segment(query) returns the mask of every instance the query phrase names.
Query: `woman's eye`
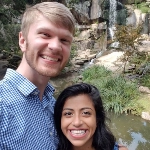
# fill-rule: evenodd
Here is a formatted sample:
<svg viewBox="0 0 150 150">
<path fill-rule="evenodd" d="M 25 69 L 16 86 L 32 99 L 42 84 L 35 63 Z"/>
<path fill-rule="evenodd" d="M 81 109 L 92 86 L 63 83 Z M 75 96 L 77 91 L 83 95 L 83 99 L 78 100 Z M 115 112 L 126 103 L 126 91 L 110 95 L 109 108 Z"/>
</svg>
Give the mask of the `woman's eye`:
<svg viewBox="0 0 150 150">
<path fill-rule="evenodd" d="M 84 110 L 83 115 L 89 115 L 87 116 L 91 115 L 91 113 L 87 111 L 85 111 Z"/>
<path fill-rule="evenodd" d="M 64 115 L 67 116 L 71 116 L 73 114 L 70 112 L 65 112 Z"/>
</svg>

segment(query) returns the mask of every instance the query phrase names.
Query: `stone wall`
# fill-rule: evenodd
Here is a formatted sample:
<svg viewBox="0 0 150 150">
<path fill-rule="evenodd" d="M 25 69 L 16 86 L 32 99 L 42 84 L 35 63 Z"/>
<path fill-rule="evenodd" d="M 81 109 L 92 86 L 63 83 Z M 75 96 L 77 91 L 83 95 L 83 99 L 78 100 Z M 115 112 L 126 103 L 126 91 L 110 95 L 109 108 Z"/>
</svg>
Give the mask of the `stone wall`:
<svg viewBox="0 0 150 150">
<path fill-rule="evenodd" d="M 76 19 L 78 24 L 81 25 L 90 25 L 94 23 L 99 22 L 97 23 L 106 22 L 108 26 L 109 22 L 109 4 L 110 6 L 109 0 L 102 1 L 100 0 L 83 0 L 75 4 L 71 10 Z M 149 15 L 150 14 L 141 14 L 143 13 L 139 10 L 135 9 L 134 8 L 132 4 L 144 1 L 142 0 L 137 1 L 133 0 L 121 0 L 116 2 L 117 3 L 116 10 L 117 14 L 116 19 L 116 24 L 123 24 L 123 25 L 127 24 L 131 24 L 134 26 L 143 23 L 143 33 L 145 34 L 149 34 L 150 30 Z M 69 0 L 67 0 L 68 3 Z"/>
</svg>

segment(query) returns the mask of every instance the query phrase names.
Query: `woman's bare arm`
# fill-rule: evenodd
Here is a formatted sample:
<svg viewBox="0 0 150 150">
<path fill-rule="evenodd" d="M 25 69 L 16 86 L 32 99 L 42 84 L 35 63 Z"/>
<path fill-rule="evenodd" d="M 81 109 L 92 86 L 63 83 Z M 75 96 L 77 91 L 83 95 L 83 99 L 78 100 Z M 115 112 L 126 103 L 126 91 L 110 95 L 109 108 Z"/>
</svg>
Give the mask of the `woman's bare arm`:
<svg viewBox="0 0 150 150">
<path fill-rule="evenodd" d="M 119 150 L 128 150 L 127 147 L 120 145 L 119 146 Z"/>
</svg>

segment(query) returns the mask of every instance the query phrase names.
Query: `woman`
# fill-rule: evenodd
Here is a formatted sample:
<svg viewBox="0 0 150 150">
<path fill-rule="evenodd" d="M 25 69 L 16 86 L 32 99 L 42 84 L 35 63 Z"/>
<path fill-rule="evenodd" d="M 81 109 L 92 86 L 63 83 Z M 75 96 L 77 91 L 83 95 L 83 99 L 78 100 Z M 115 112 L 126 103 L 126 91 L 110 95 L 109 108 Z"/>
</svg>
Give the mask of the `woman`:
<svg viewBox="0 0 150 150">
<path fill-rule="evenodd" d="M 57 99 L 54 111 L 54 117 L 56 128 L 58 133 L 59 141 L 58 150 L 81 150 L 79 149 L 86 150 L 127 150 L 124 146 L 120 146 L 116 144 L 116 140 L 114 136 L 106 125 L 106 115 L 103 106 L 99 91 L 98 90 L 95 86 L 88 84 L 84 83 L 80 83 L 69 87 L 63 90 L 62 92 Z"/>
</svg>

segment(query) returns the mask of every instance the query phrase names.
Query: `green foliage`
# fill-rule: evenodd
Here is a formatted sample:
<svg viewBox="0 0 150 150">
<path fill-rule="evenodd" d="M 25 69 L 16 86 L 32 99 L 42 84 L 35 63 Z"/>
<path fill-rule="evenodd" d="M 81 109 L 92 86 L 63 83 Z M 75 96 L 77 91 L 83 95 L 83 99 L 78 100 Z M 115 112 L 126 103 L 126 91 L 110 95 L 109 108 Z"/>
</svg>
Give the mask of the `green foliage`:
<svg viewBox="0 0 150 150">
<path fill-rule="evenodd" d="M 27 0 L 13 0 L 14 2 L 13 6 L 13 10 L 17 10 L 15 11 L 19 12 L 19 14 L 23 12 L 25 10 L 26 6 Z"/>
<path fill-rule="evenodd" d="M 85 70 L 84 71 L 82 75 L 83 77 L 83 82 L 86 82 L 95 85 L 100 91 L 104 105 L 105 108 L 108 112 L 108 110 L 112 110 L 116 113 L 130 112 L 130 113 L 138 115 L 140 114 L 141 107 L 139 105 L 137 108 L 137 105 L 135 101 L 138 98 L 139 94 L 137 86 L 137 84 L 127 80 L 123 76 L 114 74 L 114 73 L 107 69 L 103 66 L 98 66 L 96 65 L 92 67 Z M 128 107 L 131 106 L 133 107 Z"/>
<path fill-rule="evenodd" d="M 71 63 L 71 61 L 77 54 L 77 47 L 75 43 L 72 43 L 70 54 L 69 62 Z"/>
<path fill-rule="evenodd" d="M 141 78 L 139 79 L 140 85 L 147 87 L 150 89 L 150 74 L 148 73 L 146 74 Z"/>
<path fill-rule="evenodd" d="M 75 35 L 73 36 L 78 37 L 81 32 L 76 26 L 75 31 Z"/>
<path fill-rule="evenodd" d="M 126 106 L 123 111 L 126 113 L 133 114 L 134 115 L 138 115 L 136 116 L 140 115 L 141 115 L 141 114 L 144 109 L 143 105 L 138 102 L 137 100 L 134 100 L 132 101 L 126 105 Z"/>
<path fill-rule="evenodd" d="M 67 2 L 67 6 L 70 8 L 73 8 L 74 6 L 74 4 L 79 3 L 79 0 L 70 0 Z"/>
<path fill-rule="evenodd" d="M 12 52 L 12 51 L 16 53 L 19 49 L 18 42 L 18 33 L 20 30 L 20 17 L 24 10 L 25 10 L 26 6 L 26 4 L 31 3 L 29 4 L 40 2 L 42 1 L 36 0 L 0 0 L 0 40 L 1 44 L 0 47 L 0 51 L 4 50 L 7 53 Z"/>
<path fill-rule="evenodd" d="M 6 54 L 17 53 L 19 49 L 18 42 L 18 34 L 20 30 L 20 24 L 17 23 L 20 21 L 20 17 L 21 13 L 25 8 L 26 4 L 26 0 L 2 0 L 4 1 L 0 1 L 0 35 L 0 40 L 1 44 L 0 47 L 0 51 L 2 51 Z"/>
<path fill-rule="evenodd" d="M 78 3 L 80 1 L 78 0 L 70 0 L 69 3 Z"/>
<path fill-rule="evenodd" d="M 69 4 L 72 4 L 79 3 L 79 0 L 69 0 Z"/>
<path fill-rule="evenodd" d="M 120 50 L 124 52 L 124 56 L 122 60 L 123 61 L 125 62 L 124 67 L 123 73 L 124 72 L 125 74 L 126 64 L 128 62 L 130 62 L 134 55 L 135 56 L 136 54 L 136 57 L 139 53 L 136 48 L 135 44 L 138 44 L 139 42 L 138 38 L 139 39 L 141 35 L 141 33 L 140 35 L 142 29 L 142 25 L 140 25 L 136 27 L 134 27 L 131 25 L 126 26 L 122 25 L 116 25 L 117 30 L 115 32 L 115 37 L 114 41 L 119 42 L 119 46 Z"/>
<path fill-rule="evenodd" d="M 150 13 L 149 3 L 148 5 L 146 2 L 141 2 L 143 3 L 136 4 L 136 7 L 141 10 L 142 13 Z"/>
<path fill-rule="evenodd" d="M 150 106 L 149 100 L 150 96 L 149 96 L 146 94 L 141 94 L 141 95 L 138 101 L 136 102 L 141 106 L 143 106 L 143 111 L 145 112 L 149 112 L 150 114 L 150 108 L 149 110 Z"/>
<path fill-rule="evenodd" d="M 0 1 L 0 14 L 1 18 L 2 16 L 7 18 L 8 20 L 9 18 L 9 23 L 10 23 L 12 18 L 17 18 L 25 9 L 26 4 L 26 0 L 3 0 L 5 1 Z M 4 21 L 2 20 L 1 20 L 2 22 Z"/>
<path fill-rule="evenodd" d="M 122 49 L 128 51 L 125 53 L 130 53 L 131 50 L 132 52 L 135 48 L 135 42 L 136 42 L 135 40 L 139 38 L 141 35 L 142 26 L 140 25 L 136 27 L 135 27 L 131 25 L 126 25 L 128 26 L 122 25 L 116 25 L 117 30 L 115 32 L 115 41 L 119 42 L 120 46 Z"/>
<path fill-rule="evenodd" d="M 130 63 L 132 63 L 138 65 L 138 66 L 145 63 L 149 60 L 150 60 L 150 59 L 147 53 L 143 52 L 138 52 L 137 50 L 137 53 L 131 56 Z M 148 59 L 147 60 L 147 58 L 148 58 Z"/>
<path fill-rule="evenodd" d="M 3 30 L 4 31 L 0 32 L 0 43 L 1 41 L 0 49 L 3 50 L 7 51 L 9 53 L 14 52 L 12 53 L 17 53 L 19 49 L 18 46 L 18 36 L 20 29 L 20 25 L 16 24 L 12 24 L 2 25 L 1 23 L 1 29 L 3 26 Z"/>
<path fill-rule="evenodd" d="M 73 43 L 72 44 L 70 53 L 70 57 L 68 62 L 66 66 L 67 67 L 69 68 L 72 67 L 72 63 L 71 60 L 75 57 L 77 53 L 76 54 L 77 50 L 77 46 Z M 64 70 L 63 68 L 62 73 L 66 73 L 65 68 Z"/>
<path fill-rule="evenodd" d="M 112 74 L 112 71 L 108 70 L 103 66 L 99 67 L 100 66 L 96 65 L 95 66 L 88 69 L 84 71 L 82 75 L 83 75 L 83 80 L 86 80 L 84 81 L 89 80 L 96 79 L 102 77 L 100 78 L 105 77 L 106 77 Z"/>
</svg>

